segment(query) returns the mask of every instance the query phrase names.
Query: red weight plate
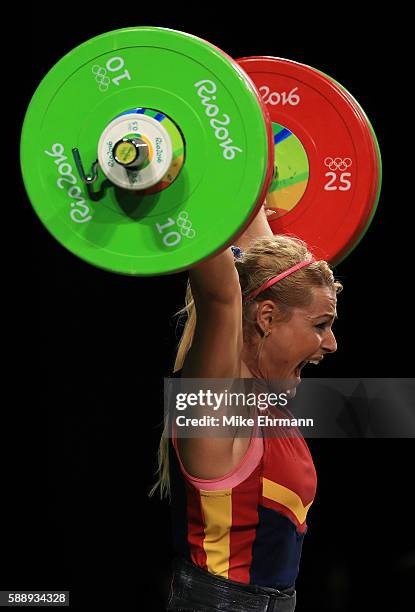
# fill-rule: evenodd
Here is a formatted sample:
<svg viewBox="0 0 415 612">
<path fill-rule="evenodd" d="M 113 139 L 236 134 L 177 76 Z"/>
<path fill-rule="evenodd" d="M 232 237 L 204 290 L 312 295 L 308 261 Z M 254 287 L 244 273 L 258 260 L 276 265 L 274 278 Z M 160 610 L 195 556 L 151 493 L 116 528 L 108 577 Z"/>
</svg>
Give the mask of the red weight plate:
<svg viewBox="0 0 415 612">
<path fill-rule="evenodd" d="M 350 244 L 350 250 L 343 252 L 336 262 L 337 263 L 345 258 L 358 244 L 365 234 L 373 218 L 379 199 L 381 183 L 381 160 L 376 137 L 370 124 L 368 119 L 360 105 L 350 93 L 338 83 L 334 81 L 348 98 L 351 104 L 359 116 L 363 126 L 365 134 L 367 138 L 368 146 L 372 151 L 375 161 L 375 167 L 374 178 L 372 184 L 372 188 L 367 209 L 367 214 L 366 223 L 356 241 Z M 334 82 L 328 75 L 320 72 L 329 82 Z"/>
<path fill-rule="evenodd" d="M 370 148 L 372 149 L 376 163 L 375 178 L 372 185 L 372 195 L 370 199 L 371 205 L 367 208 L 370 212 L 366 225 L 359 239 L 352 245 L 351 249 L 353 250 L 364 236 L 371 223 L 379 201 L 382 178 L 382 165 L 379 147 L 375 134 L 368 118 L 362 108 L 353 96 L 342 86 L 338 83 L 337 83 L 348 97 L 357 112 L 361 117 L 368 139 Z M 322 74 L 331 81 L 334 80 L 323 73 Z M 342 254 L 342 259 L 348 255 L 348 253 Z"/>
<path fill-rule="evenodd" d="M 304 191 L 294 207 L 285 214 L 270 222 L 273 232 L 298 236 L 306 242 L 317 258 L 324 259 L 334 264 L 343 259 L 357 243 L 367 227 L 372 214 L 379 183 L 379 162 L 373 138 L 366 120 L 349 95 L 336 83 L 313 68 L 285 59 L 269 57 L 250 57 L 237 60 L 239 64 L 255 83 L 269 112 L 273 123 L 284 127 L 286 132 L 297 137 L 305 151 L 308 161 L 308 177 Z"/>
<path fill-rule="evenodd" d="M 381 184 L 381 159 L 376 136 L 364 111 L 357 101 L 350 92 L 326 74 L 319 71 L 323 77 L 327 78 L 330 82 L 334 82 L 339 86 L 349 99 L 352 105 L 360 116 L 363 125 L 368 139 L 369 145 L 373 152 L 376 162 L 376 170 L 375 174 L 376 178 L 373 182 L 372 186 L 373 196 L 373 206 L 376 208 L 379 196 L 379 191 Z M 375 211 L 376 210 L 371 210 L 371 216 Z M 370 218 L 368 224 L 370 224 Z"/>
</svg>

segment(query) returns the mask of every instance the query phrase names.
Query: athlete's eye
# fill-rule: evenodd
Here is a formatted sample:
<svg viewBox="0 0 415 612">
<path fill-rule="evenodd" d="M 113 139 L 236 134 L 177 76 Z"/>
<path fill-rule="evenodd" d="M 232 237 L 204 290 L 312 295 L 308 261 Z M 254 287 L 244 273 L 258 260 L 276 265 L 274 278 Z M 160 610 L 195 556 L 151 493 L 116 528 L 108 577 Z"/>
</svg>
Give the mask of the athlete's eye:
<svg viewBox="0 0 415 612">
<path fill-rule="evenodd" d="M 317 327 L 319 329 L 323 329 L 327 326 L 328 322 L 324 322 L 324 323 L 319 324 L 314 327 Z"/>
</svg>

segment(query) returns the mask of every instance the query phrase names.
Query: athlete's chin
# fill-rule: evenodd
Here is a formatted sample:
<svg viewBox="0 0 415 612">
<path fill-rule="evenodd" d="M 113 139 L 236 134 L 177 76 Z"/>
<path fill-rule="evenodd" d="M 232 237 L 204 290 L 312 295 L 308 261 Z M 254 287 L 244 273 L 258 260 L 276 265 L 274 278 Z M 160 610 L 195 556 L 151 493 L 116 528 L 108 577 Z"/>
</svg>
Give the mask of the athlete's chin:
<svg viewBox="0 0 415 612">
<path fill-rule="evenodd" d="M 296 376 L 292 377 L 291 377 L 285 381 L 286 385 L 285 386 L 287 394 L 287 396 L 291 399 L 295 397 L 297 388 L 301 383 L 301 379 L 300 376 Z"/>
<path fill-rule="evenodd" d="M 293 388 L 288 388 L 286 391 L 287 397 L 290 399 L 294 398 L 296 395 L 296 387 L 291 387 Z"/>
<path fill-rule="evenodd" d="M 294 397 L 296 393 L 296 389 L 301 382 L 301 377 L 294 377 L 290 376 L 292 377 L 287 377 L 275 379 L 271 380 L 271 388 L 273 392 L 278 393 L 284 393 L 286 392 L 289 397 Z"/>
</svg>

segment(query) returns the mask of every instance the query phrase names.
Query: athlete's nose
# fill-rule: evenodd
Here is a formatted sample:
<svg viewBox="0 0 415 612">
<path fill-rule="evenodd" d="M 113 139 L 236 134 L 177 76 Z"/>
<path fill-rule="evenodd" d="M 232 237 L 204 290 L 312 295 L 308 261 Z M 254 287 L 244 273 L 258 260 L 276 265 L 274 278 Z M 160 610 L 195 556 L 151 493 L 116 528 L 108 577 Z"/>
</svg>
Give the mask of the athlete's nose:
<svg viewBox="0 0 415 612">
<path fill-rule="evenodd" d="M 330 328 L 322 339 L 322 342 L 321 347 L 325 353 L 334 353 L 337 349 L 337 343 L 333 332 Z"/>
</svg>

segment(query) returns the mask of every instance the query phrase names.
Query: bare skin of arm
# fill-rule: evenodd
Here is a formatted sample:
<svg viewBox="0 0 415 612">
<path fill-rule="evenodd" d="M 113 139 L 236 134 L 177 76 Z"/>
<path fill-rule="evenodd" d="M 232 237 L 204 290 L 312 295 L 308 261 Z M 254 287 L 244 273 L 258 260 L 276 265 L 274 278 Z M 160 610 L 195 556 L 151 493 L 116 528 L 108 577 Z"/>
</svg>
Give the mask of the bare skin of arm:
<svg viewBox="0 0 415 612">
<path fill-rule="evenodd" d="M 235 241 L 235 245 L 239 246 L 243 250 L 247 248 L 252 240 L 258 237 L 267 236 L 273 237 L 273 233 L 270 227 L 269 223 L 267 219 L 267 215 L 265 211 L 266 205 L 260 208 L 260 210 L 252 222 L 247 228 L 243 234 Z M 269 214 L 269 218 L 272 219 L 273 215 Z"/>
<path fill-rule="evenodd" d="M 239 378 L 241 374 L 241 354 L 243 345 L 242 322 L 242 300 L 238 276 L 234 263 L 233 254 L 229 249 L 189 270 L 189 276 L 196 309 L 197 323 L 192 345 L 183 364 L 182 378 Z M 239 464 L 246 452 L 250 442 L 250 438 L 207 438 L 177 438 L 178 446 L 181 459 L 187 471 L 195 477 L 207 479 L 220 478 Z M 263 207 L 241 237 L 234 241 L 243 251 L 255 237 L 273 235 L 268 223 L 265 212 Z"/>
</svg>

